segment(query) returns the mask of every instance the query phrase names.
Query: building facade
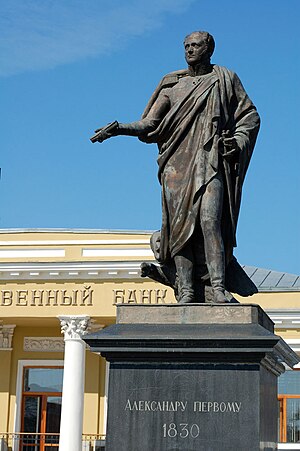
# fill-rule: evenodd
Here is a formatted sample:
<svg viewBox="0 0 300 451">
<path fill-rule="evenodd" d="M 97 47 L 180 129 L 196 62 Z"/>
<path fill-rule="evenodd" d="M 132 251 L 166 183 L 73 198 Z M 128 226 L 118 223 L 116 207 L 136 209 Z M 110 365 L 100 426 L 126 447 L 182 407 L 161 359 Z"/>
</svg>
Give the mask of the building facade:
<svg viewBox="0 0 300 451">
<path fill-rule="evenodd" d="M 25 450 L 57 450 L 60 418 L 64 356 L 64 341 L 59 317 L 83 315 L 89 318 L 93 329 L 98 330 L 115 322 L 117 304 L 125 303 L 144 304 L 175 303 L 172 289 L 140 277 L 140 263 L 154 260 L 149 244 L 151 232 L 58 230 L 1 230 L 0 238 L 0 449 Z M 296 352 L 300 354 L 300 277 L 283 273 L 245 266 L 245 270 L 259 288 L 259 293 L 251 298 L 238 300 L 258 304 L 269 314 L 275 324 L 276 333 L 282 336 Z M 101 450 L 105 441 L 107 393 L 109 369 L 104 359 L 86 349 L 86 357 L 83 425 L 83 450 Z M 297 368 L 287 372 L 279 378 L 279 449 L 300 449 L 300 373 Z"/>
</svg>

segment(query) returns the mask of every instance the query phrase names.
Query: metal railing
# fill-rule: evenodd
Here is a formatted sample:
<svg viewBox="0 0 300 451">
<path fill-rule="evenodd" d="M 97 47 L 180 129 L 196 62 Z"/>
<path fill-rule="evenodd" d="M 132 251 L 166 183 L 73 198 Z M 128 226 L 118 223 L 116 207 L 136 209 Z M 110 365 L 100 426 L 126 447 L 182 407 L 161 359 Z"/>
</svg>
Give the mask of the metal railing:
<svg viewBox="0 0 300 451">
<path fill-rule="evenodd" d="M 0 451 L 58 451 L 59 441 L 59 434 L 39 433 L 0 433 Z M 105 435 L 95 434 L 83 434 L 82 439 L 82 451 L 105 451 Z"/>
</svg>

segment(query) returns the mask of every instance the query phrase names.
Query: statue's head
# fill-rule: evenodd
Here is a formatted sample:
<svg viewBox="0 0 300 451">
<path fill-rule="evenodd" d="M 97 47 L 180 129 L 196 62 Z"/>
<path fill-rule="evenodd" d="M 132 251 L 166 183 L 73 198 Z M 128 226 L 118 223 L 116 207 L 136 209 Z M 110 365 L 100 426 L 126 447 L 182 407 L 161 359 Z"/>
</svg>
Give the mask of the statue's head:
<svg viewBox="0 0 300 451">
<path fill-rule="evenodd" d="M 202 63 L 210 63 L 210 58 L 214 52 L 215 44 L 213 36 L 207 32 L 203 31 L 195 31 L 185 37 L 184 43 L 185 51 L 185 58 L 188 65 L 193 66 Z"/>
</svg>

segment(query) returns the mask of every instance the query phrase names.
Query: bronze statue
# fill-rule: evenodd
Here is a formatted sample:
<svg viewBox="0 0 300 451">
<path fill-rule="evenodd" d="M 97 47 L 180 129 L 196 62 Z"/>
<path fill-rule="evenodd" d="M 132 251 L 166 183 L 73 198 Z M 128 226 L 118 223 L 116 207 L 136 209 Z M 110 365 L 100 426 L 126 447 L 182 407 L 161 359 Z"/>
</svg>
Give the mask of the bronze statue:
<svg viewBox="0 0 300 451">
<path fill-rule="evenodd" d="M 167 74 L 160 83 L 149 101 L 141 120 L 127 124 L 115 122 L 97 130 L 91 141 L 102 141 L 113 136 L 122 135 L 136 136 L 145 143 L 157 143 L 159 151 L 158 161 L 160 182 L 162 187 L 162 226 L 160 231 L 152 234 L 151 245 L 159 266 L 147 263 L 142 264 L 142 275 L 147 276 L 173 287 L 178 303 L 205 302 L 206 285 L 211 287 L 213 302 L 219 303 L 230 302 L 233 298 L 226 293 L 231 291 L 246 296 L 253 294 L 257 289 L 233 256 L 233 249 L 236 245 L 236 228 L 240 206 L 242 186 L 257 136 L 260 121 L 256 109 L 246 93 L 237 75 L 226 68 L 211 64 L 210 60 L 215 46 L 213 37 L 208 32 L 198 31 L 190 34 L 184 39 L 185 58 L 189 68 Z"/>
</svg>

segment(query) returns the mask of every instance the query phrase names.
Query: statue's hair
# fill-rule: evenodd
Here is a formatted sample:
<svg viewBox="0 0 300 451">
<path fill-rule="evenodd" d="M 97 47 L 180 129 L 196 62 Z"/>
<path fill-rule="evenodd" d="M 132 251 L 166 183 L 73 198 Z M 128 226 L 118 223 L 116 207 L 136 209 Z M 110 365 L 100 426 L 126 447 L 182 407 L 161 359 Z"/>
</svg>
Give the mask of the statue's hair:
<svg viewBox="0 0 300 451">
<path fill-rule="evenodd" d="M 207 50 L 210 57 L 213 53 L 215 48 L 215 42 L 213 36 L 208 33 L 209 32 L 203 31 L 194 31 L 186 36 L 184 40 L 184 42 L 190 36 L 194 34 L 199 34 L 204 41 L 206 42 L 207 46 Z"/>
</svg>

